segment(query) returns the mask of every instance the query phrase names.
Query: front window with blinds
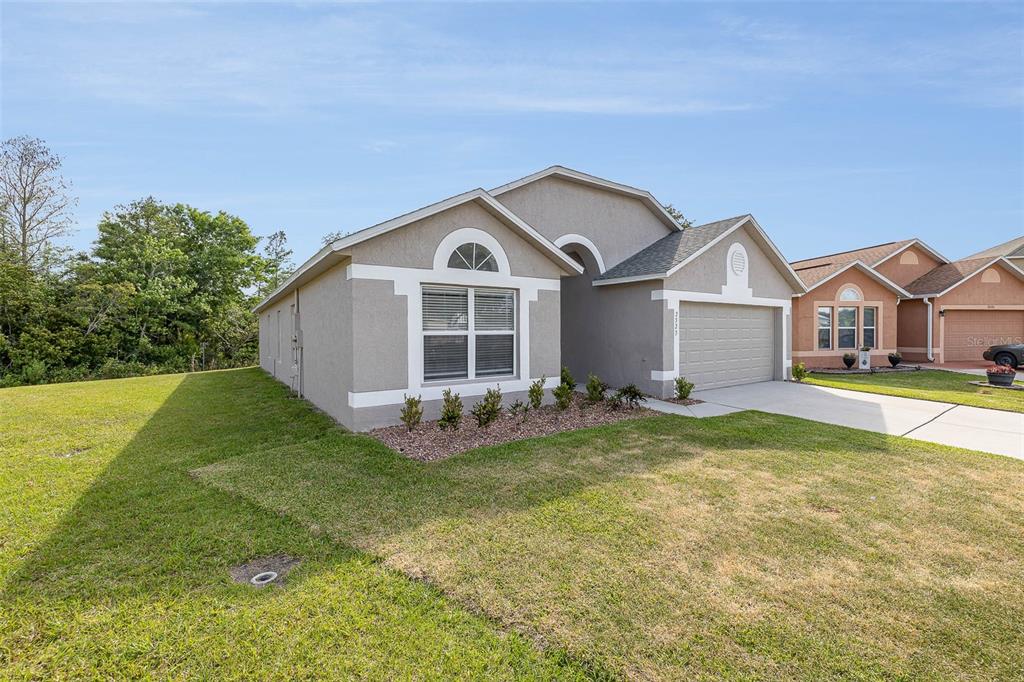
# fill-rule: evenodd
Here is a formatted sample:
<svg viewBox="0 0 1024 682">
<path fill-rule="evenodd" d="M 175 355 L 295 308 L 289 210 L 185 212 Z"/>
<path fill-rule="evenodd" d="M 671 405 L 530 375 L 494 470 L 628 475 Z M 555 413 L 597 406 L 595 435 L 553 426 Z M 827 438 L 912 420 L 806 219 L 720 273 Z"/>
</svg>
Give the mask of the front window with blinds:
<svg viewBox="0 0 1024 682">
<path fill-rule="evenodd" d="M 515 373 L 515 294 L 513 290 L 481 288 L 467 288 L 440 286 L 424 286 L 422 292 L 424 370 L 424 380 L 467 379 L 511 375 Z"/>
</svg>

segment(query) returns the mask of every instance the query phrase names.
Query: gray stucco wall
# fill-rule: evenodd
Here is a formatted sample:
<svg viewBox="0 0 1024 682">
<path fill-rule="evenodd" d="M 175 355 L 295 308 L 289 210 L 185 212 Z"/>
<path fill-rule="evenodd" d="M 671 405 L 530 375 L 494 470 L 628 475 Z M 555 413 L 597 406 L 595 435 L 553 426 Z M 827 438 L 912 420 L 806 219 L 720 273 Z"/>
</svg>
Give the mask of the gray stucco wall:
<svg viewBox="0 0 1024 682">
<path fill-rule="evenodd" d="M 638 199 L 555 177 L 547 177 L 499 195 L 498 200 L 552 241 L 565 234 L 574 233 L 588 238 L 596 245 L 608 269 L 669 233 L 670 229 Z"/>
<path fill-rule="evenodd" d="M 260 357 L 260 367 L 285 384 L 291 384 L 292 362 L 291 331 L 292 327 L 291 308 L 293 297 L 289 296 L 262 312 L 259 319 Z"/>
<path fill-rule="evenodd" d="M 581 276 L 562 279 L 562 362 L 567 365 L 579 383 L 585 382 L 589 373 L 593 373 L 614 387 L 635 383 L 645 392 L 661 395 L 663 382 L 651 381 L 651 370 L 663 370 L 665 359 L 664 342 L 666 318 L 665 302 L 651 300 L 651 291 L 661 287 L 660 282 L 598 287 L 591 286 L 596 266 L 588 254 L 579 254 L 588 270 Z"/>
<path fill-rule="evenodd" d="M 542 376 L 553 377 L 559 374 L 561 367 L 561 305 L 560 292 L 546 290 L 538 292 L 538 300 L 529 303 L 530 319 L 529 355 L 530 359 L 530 377 L 522 377 L 528 379 Z M 569 279 L 562 280 L 563 286 Z"/>
<path fill-rule="evenodd" d="M 456 229 L 471 227 L 480 229 L 492 235 L 502 246 L 508 258 L 512 275 L 549 278 L 558 278 L 564 271 L 531 243 L 525 240 L 475 202 L 468 202 L 354 246 L 352 250 L 353 263 L 420 268 L 432 268 L 435 253 L 442 239 Z"/>
<path fill-rule="evenodd" d="M 352 282 L 345 280 L 345 266 L 339 264 L 299 290 L 299 310 L 303 352 L 302 383 L 304 397 L 343 424 L 350 424 L 352 416 L 348 401 L 348 393 L 353 387 L 353 339 L 359 337 L 354 332 Z"/>
<path fill-rule="evenodd" d="M 353 328 L 355 332 L 353 344 L 354 379 L 352 390 L 357 392 L 408 388 L 408 347 L 407 296 L 394 294 L 394 282 L 377 280 L 352 279 L 352 290 Z"/>
<path fill-rule="evenodd" d="M 751 236 L 748 227 L 743 227 L 724 239 L 709 250 L 665 280 L 664 288 L 689 291 L 721 294 L 723 285 L 727 284 L 727 266 L 726 262 L 728 251 L 732 244 L 738 242 L 744 246 L 748 257 L 748 284 L 756 297 L 784 299 L 789 300 L 796 291 L 780 272 L 774 259 L 769 257 Z"/>
</svg>

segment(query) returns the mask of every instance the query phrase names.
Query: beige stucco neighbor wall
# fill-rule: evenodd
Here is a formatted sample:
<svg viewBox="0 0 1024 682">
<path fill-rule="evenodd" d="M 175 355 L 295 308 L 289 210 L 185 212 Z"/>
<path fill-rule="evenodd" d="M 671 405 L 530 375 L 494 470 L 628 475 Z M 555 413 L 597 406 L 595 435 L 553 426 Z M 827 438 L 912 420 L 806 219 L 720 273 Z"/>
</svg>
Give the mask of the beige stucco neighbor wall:
<svg viewBox="0 0 1024 682">
<path fill-rule="evenodd" d="M 362 264 L 418 268 L 432 268 L 435 253 L 442 239 L 455 230 L 462 228 L 477 228 L 492 235 L 502 246 L 508 258 L 512 275 L 549 278 L 557 278 L 563 273 L 558 265 L 475 202 L 468 202 L 356 245 L 352 250 L 353 263 Z"/>
<path fill-rule="evenodd" d="M 915 245 L 909 247 L 902 252 L 890 258 L 874 268 L 877 272 L 899 286 L 904 287 L 911 282 L 937 267 L 940 263 L 925 251 Z M 914 259 L 918 260 L 916 264 L 907 262 Z"/>
<path fill-rule="evenodd" d="M 578 234 L 591 240 L 599 250 L 608 269 L 669 233 L 670 229 L 638 199 L 556 177 L 547 177 L 498 195 L 498 200 L 552 241 L 566 234 Z"/>
<path fill-rule="evenodd" d="M 842 357 L 844 353 L 857 353 L 859 348 L 837 349 L 836 308 L 840 306 L 858 307 L 858 344 L 862 342 L 863 306 L 879 308 L 876 332 L 877 348 L 871 355 L 872 366 L 888 366 L 887 354 L 897 349 L 898 317 L 903 314 L 903 302 L 897 307 L 898 296 L 893 291 L 858 269 L 851 268 L 804 295 L 793 300 L 793 362 L 803 362 L 809 368 L 843 368 Z M 832 350 L 819 350 L 817 346 L 817 309 L 819 305 L 833 307 L 832 328 Z M 842 290 L 851 285 L 861 292 L 863 300 L 850 302 L 837 300 Z"/>
<path fill-rule="evenodd" d="M 792 286 L 778 270 L 774 260 L 770 259 L 751 236 L 749 228 L 745 226 L 733 233 L 665 280 L 665 288 L 716 294 L 721 294 L 723 286 L 727 284 L 727 254 L 733 243 L 739 243 L 743 245 L 748 257 L 748 283 L 754 297 L 782 299 L 788 300 L 795 292 Z"/>
</svg>

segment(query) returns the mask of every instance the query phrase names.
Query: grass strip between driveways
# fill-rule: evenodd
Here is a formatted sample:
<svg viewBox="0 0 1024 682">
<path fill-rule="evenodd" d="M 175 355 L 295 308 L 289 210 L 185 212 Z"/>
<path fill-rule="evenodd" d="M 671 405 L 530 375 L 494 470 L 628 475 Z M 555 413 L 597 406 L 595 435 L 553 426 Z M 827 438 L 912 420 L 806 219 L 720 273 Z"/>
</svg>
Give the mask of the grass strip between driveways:
<svg viewBox="0 0 1024 682">
<path fill-rule="evenodd" d="M 1024 392 L 978 386 L 968 382 L 984 380 L 984 377 L 962 373 L 938 370 L 921 370 L 912 372 L 837 375 L 813 373 L 804 381 L 808 384 L 902 397 L 1018 412 L 1024 412 Z"/>
</svg>

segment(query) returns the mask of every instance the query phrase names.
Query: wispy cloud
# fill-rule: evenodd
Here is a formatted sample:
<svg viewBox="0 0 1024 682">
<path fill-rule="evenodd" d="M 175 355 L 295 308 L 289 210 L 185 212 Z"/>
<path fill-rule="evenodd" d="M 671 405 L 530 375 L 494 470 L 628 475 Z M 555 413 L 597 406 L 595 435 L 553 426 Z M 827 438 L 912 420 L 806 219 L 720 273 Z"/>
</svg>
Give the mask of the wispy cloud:
<svg viewBox="0 0 1024 682">
<path fill-rule="evenodd" d="M 224 114 L 273 115 L 336 110 L 351 105 L 433 112 L 517 112 L 616 115 L 692 115 L 749 111 L 773 105 L 800 87 L 847 82 L 852 88 L 892 79 L 980 106 L 1021 106 L 1020 44 L 1024 36 L 1016 27 L 977 33 L 950 41 L 948 35 L 876 36 L 865 30 L 825 33 L 800 23 L 711 10 L 680 29 L 649 25 L 633 33 L 592 25 L 593 36 L 504 35 L 477 10 L 464 20 L 475 29 L 453 28 L 451 18 L 436 8 L 313 6 L 285 11 L 276 6 L 250 5 L 254 11 L 241 13 L 226 5 L 139 4 L 44 6 L 37 10 L 46 21 L 46 32 L 9 26 L 4 30 L 4 58 L 8 71 L 51 80 L 96 100 L 187 112 L 200 104 Z"/>
</svg>

